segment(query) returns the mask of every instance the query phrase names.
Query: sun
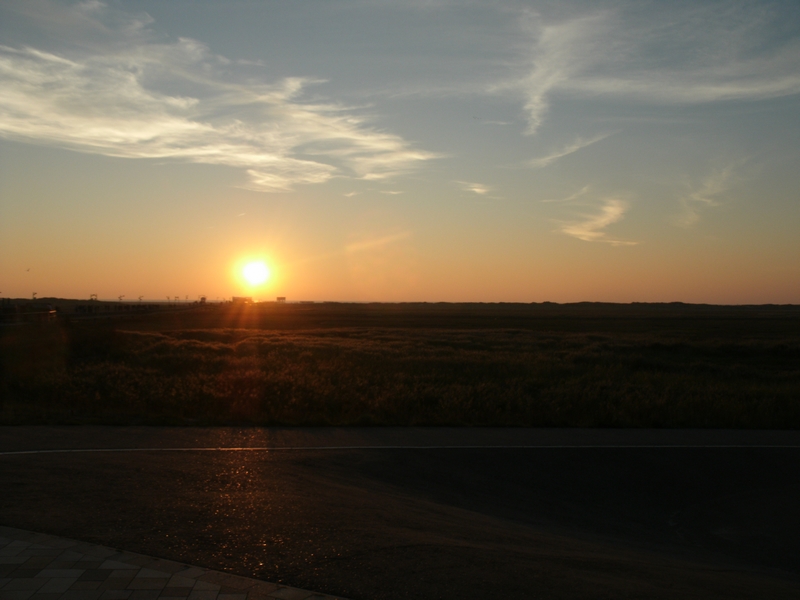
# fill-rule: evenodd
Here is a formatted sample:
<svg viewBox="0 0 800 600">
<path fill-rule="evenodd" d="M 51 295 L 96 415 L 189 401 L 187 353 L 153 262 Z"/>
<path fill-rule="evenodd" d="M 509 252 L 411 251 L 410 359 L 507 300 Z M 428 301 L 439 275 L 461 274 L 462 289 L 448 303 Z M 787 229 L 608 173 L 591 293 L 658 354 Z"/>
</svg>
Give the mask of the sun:
<svg viewBox="0 0 800 600">
<path fill-rule="evenodd" d="M 243 268 L 242 274 L 246 281 L 252 286 L 257 286 L 262 284 L 268 280 L 270 276 L 270 270 L 264 262 L 258 261 L 248 262 Z"/>
</svg>

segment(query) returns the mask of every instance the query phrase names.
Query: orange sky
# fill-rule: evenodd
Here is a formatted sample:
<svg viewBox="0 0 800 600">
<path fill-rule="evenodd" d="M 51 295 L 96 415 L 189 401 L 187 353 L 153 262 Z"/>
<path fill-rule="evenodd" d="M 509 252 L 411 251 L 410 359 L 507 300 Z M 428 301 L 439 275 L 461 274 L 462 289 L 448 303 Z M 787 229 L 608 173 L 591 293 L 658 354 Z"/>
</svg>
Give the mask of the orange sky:
<svg viewBox="0 0 800 600">
<path fill-rule="evenodd" d="M 800 119 L 800 17 L 793 3 L 654 5 L 625 2 L 504 3 L 485 5 L 399 3 L 367 5 L 324 4 L 308 15 L 290 3 L 226 2 L 225 20 L 211 4 L 139 1 L 113 4 L 12 0 L 0 6 L 0 224 L 0 297 L 46 296 L 117 299 L 250 295 L 263 299 L 362 301 L 672 301 L 722 303 L 800 303 Z M 264 260 L 273 274 L 264 286 L 246 286 L 240 271 L 248 260 Z"/>
</svg>

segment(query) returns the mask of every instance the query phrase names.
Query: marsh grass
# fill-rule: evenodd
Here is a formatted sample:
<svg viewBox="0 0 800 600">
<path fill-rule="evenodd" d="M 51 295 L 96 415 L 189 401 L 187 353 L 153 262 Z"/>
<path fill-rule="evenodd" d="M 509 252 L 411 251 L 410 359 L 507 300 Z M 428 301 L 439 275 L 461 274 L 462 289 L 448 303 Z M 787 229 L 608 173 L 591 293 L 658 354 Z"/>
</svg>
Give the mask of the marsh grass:
<svg viewBox="0 0 800 600">
<path fill-rule="evenodd" d="M 141 324 L 109 321 L 22 327 L 4 333 L 0 341 L 0 423 L 18 423 L 330 425 L 402 425 L 793 428 L 800 426 L 800 345 L 796 337 L 688 335 L 673 332 L 545 331 L 525 329 L 340 327 L 282 330 L 223 327 L 156 331 Z"/>
</svg>

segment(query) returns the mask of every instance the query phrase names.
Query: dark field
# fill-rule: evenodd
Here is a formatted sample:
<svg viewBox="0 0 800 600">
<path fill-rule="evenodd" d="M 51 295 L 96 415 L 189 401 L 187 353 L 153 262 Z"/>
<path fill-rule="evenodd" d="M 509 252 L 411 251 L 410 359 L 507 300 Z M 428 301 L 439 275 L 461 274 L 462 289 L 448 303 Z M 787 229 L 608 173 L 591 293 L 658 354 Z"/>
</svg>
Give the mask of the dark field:
<svg viewBox="0 0 800 600">
<path fill-rule="evenodd" d="M 0 326 L 0 424 L 325 425 L 422 425 L 616 427 L 800 428 L 800 306 L 723 307 L 675 304 L 473 304 L 269 304 L 250 306 L 219 305 L 149 313 L 74 317 L 68 302 L 62 302 L 58 320 Z"/>
</svg>

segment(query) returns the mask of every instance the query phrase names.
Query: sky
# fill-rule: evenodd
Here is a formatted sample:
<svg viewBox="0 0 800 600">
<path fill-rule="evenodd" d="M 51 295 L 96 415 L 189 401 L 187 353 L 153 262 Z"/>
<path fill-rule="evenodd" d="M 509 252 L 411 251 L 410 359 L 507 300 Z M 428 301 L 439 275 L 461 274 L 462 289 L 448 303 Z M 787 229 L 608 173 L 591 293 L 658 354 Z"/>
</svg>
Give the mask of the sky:
<svg viewBox="0 0 800 600">
<path fill-rule="evenodd" d="M 3 0 L 0 4 L 0 297 L 38 297 L 150 299 L 247 296 L 322 301 L 577 302 L 800 303 L 800 5 L 795 1 L 678 1 L 256 0 L 89 1 Z M 272 277 L 259 287 L 247 284 L 241 269 L 252 260 L 268 264 Z"/>
</svg>

